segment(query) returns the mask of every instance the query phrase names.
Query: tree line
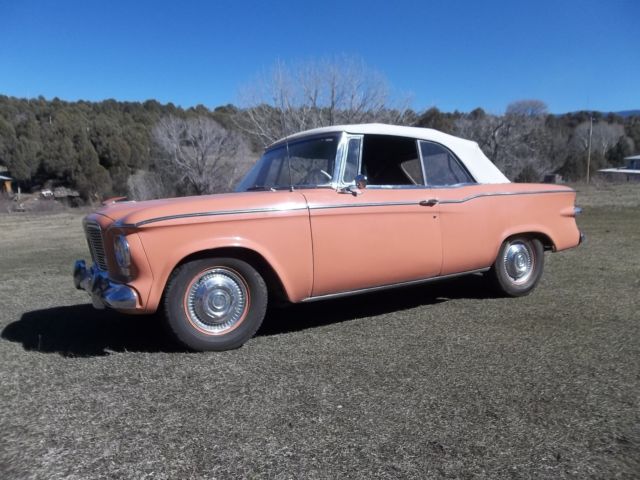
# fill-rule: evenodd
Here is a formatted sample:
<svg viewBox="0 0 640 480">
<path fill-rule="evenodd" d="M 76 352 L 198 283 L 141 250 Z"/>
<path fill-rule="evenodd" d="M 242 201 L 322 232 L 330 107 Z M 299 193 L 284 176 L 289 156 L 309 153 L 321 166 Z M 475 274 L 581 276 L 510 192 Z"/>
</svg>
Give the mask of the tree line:
<svg viewBox="0 0 640 480">
<path fill-rule="evenodd" d="M 348 59 L 335 62 L 316 62 L 294 65 L 277 64 L 272 71 L 244 89 L 242 106 L 226 105 L 212 110 L 201 106 L 186 109 L 152 100 L 144 102 L 124 102 L 109 100 L 99 102 L 26 99 L 0 96 L 0 162 L 24 190 L 60 185 L 76 189 L 87 202 L 120 195 L 141 199 L 228 191 L 258 157 L 263 147 L 288 134 L 314 127 L 348 123 L 379 122 L 433 128 L 478 142 L 483 151 L 512 181 L 540 181 L 545 173 L 558 173 L 571 182 L 585 178 L 587 151 L 591 136 L 591 171 L 608 166 L 621 165 L 624 157 L 638 152 L 640 148 L 640 116 L 623 117 L 595 112 L 580 112 L 561 115 L 550 114 L 542 100 L 522 100 L 514 102 L 499 116 L 478 108 L 470 112 L 442 112 L 434 107 L 418 113 L 411 109 L 408 101 L 392 99 L 386 79 L 360 62 Z"/>
<path fill-rule="evenodd" d="M 34 99 L 22 99 L 0 96 L 0 165 L 7 167 L 12 178 L 25 190 L 61 185 L 76 189 L 86 201 L 96 201 L 106 196 L 142 193 L 146 196 L 200 194 L 208 190 L 178 174 L 179 165 L 168 169 L 169 160 L 168 143 L 158 141 L 170 134 L 160 134 L 162 126 L 178 128 L 178 118 L 184 125 L 209 123 L 224 132 L 232 130 L 225 107 L 213 111 L 201 106 L 184 110 L 171 104 L 163 105 L 153 100 L 142 102 L 120 102 L 113 100 L 98 102 L 68 102 L 57 99 L 47 100 L 41 97 Z"/>
<path fill-rule="evenodd" d="M 456 112 L 444 113 L 432 108 L 422 113 L 416 121 L 417 126 L 434 128 L 476 141 L 485 153 L 503 172 L 511 181 L 530 182 L 541 181 L 545 174 L 559 173 L 568 181 L 581 181 L 586 178 L 588 149 L 591 150 L 590 170 L 592 175 L 597 169 L 613 166 L 623 166 L 624 157 L 634 154 L 640 146 L 640 115 L 624 117 L 618 115 L 584 111 L 559 115 L 550 114 L 545 104 L 538 100 L 521 100 L 510 104 L 503 115 L 488 114 L 480 108 L 467 113 Z"/>
</svg>

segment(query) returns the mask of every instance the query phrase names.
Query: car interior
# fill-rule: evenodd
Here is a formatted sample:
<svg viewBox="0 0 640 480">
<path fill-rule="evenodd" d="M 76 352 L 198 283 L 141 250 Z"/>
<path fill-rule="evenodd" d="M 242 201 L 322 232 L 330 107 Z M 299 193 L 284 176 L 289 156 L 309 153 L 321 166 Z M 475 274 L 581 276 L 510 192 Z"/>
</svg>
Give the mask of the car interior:
<svg viewBox="0 0 640 480">
<path fill-rule="evenodd" d="M 396 186 L 425 185 L 415 139 L 400 137 L 380 135 L 364 135 L 362 158 L 362 173 L 367 176 L 369 185 L 385 185 Z"/>
</svg>

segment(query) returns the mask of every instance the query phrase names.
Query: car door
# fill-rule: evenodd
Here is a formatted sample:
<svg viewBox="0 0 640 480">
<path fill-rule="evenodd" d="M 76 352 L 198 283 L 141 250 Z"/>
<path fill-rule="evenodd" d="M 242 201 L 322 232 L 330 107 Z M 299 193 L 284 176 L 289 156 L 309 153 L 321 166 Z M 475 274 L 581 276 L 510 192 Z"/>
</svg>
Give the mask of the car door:
<svg viewBox="0 0 640 480">
<path fill-rule="evenodd" d="M 303 191 L 309 207 L 313 246 L 314 272 L 313 296 L 320 296 L 430 278 L 440 274 L 442 261 L 442 245 L 437 206 L 429 201 L 433 193 L 424 184 L 424 173 L 420 163 L 417 142 L 403 137 L 350 135 L 346 137 L 346 147 L 340 184 L 352 184 L 357 173 L 367 173 L 372 181 L 365 187 L 356 191 L 328 189 L 312 189 Z"/>
<path fill-rule="evenodd" d="M 484 195 L 500 189 L 494 185 L 483 185 L 477 184 L 462 162 L 447 148 L 435 142 L 420 140 L 419 147 L 425 171 L 426 183 L 431 189 L 433 201 L 437 203 L 443 247 L 442 269 L 440 274 L 447 275 L 477 270 L 490 266 L 494 260 L 499 244 L 499 231 L 508 209 L 509 201 Z"/>
</svg>

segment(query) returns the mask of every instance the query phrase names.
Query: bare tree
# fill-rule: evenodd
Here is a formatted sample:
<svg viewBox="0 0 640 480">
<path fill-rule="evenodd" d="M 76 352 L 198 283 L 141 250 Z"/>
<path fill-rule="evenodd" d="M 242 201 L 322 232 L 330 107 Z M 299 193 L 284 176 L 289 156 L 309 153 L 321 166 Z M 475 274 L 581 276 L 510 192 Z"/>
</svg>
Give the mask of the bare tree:
<svg viewBox="0 0 640 480">
<path fill-rule="evenodd" d="M 127 179 L 127 187 L 128 197 L 134 200 L 147 200 L 174 196 L 176 194 L 175 187 L 169 184 L 168 180 L 159 173 L 143 170 L 138 170 Z"/>
<path fill-rule="evenodd" d="M 408 100 L 393 106 L 386 79 L 378 72 L 366 66 L 362 60 L 346 57 L 340 57 L 335 59 L 307 62 L 288 65 L 279 61 L 269 72 L 241 91 L 241 103 L 244 108 L 239 113 L 237 123 L 243 130 L 257 138 L 264 146 L 284 136 L 301 130 L 330 125 L 379 121 L 389 123 L 402 123 L 407 110 Z"/>
<path fill-rule="evenodd" d="M 527 100 L 521 100 L 510 103 L 507 107 L 505 114 L 507 116 L 536 117 L 540 117 L 548 114 L 548 110 L 547 106 L 543 101 L 534 99 L 529 99 Z"/>
<path fill-rule="evenodd" d="M 153 130 L 153 139 L 161 154 L 158 163 L 159 170 L 173 178 L 188 193 L 203 194 L 229 190 L 237 178 L 242 161 L 249 153 L 246 143 L 239 134 L 225 129 L 210 117 L 202 116 L 184 119 L 173 116 L 169 116 L 160 120 Z"/>
<path fill-rule="evenodd" d="M 614 147 L 625 133 L 623 124 L 612 124 L 601 122 L 594 122 L 593 127 L 591 143 L 592 152 L 596 155 L 604 157 L 609 149 Z M 589 136 L 590 122 L 584 122 L 576 126 L 570 144 L 573 149 L 581 153 L 586 152 L 589 146 Z"/>
<path fill-rule="evenodd" d="M 507 108 L 505 115 L 466 115 L 456 121 L 456 133 L 465 138 L 475 140 L 494 163 L 512 180 L 525 181 L 539 181 L 544 173 L 555 170 L 562 165 L 562 157 L 556 153 L 561 148 L 562 136 L 546 127 L 547 106 L 539 100 L 524 100 L 511 103 Z"/>
</svg>

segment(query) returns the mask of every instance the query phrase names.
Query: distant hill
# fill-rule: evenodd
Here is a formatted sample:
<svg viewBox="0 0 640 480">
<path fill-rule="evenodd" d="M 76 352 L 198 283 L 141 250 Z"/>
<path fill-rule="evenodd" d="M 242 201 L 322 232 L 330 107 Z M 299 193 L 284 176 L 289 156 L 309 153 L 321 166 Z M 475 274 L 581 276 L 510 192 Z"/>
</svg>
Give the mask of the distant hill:
<svg viewBox="0 0 640 480">
<path fill-rule="evenodd" d="M 640 116 L 640 109 L 635 109 L 633 110 L 628 110 L 611 112 L 601 111 L 593 111 L 594 114 L 599 114 L 603 116 L 606 116 L 611 114 L 619 116 L 623 118 L 633 117 Z M 572 115 L 591 112 L 590 110 L 583 110 L 581 111 L 577 111 L 569 112 L 558 114 L 552 114 L 555 116 L 560 117 L 564 115 Z"/>
<path fill-rule="evenodd" d="M 613 113 L 622 117 L 640 116 L 640 110 L 627 110 L 623 111 L 613 112 Z"/>
</svg>

